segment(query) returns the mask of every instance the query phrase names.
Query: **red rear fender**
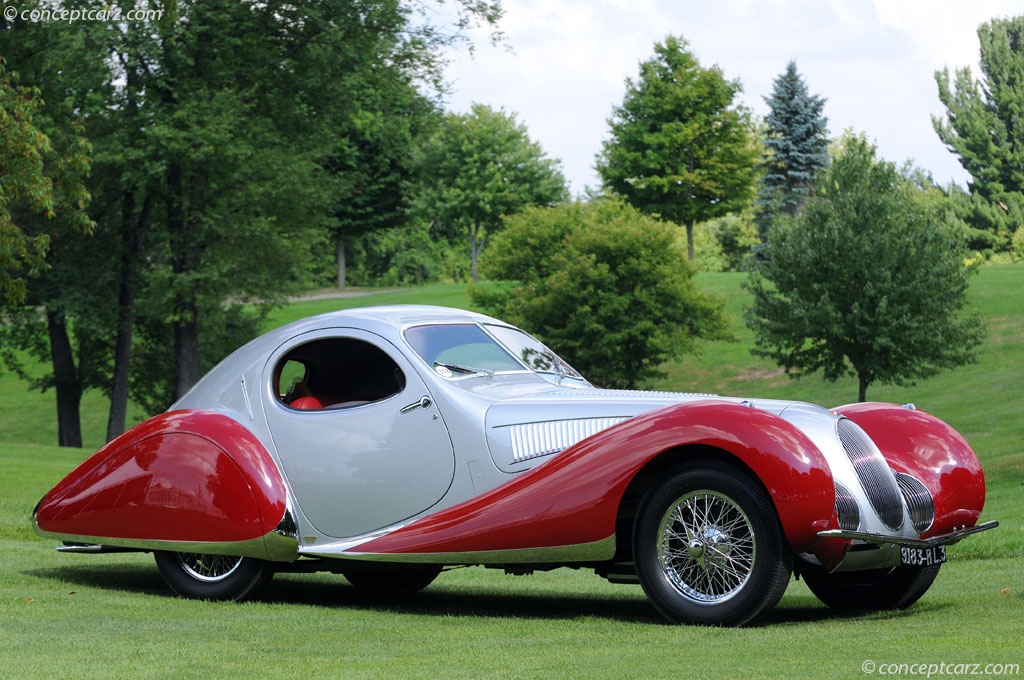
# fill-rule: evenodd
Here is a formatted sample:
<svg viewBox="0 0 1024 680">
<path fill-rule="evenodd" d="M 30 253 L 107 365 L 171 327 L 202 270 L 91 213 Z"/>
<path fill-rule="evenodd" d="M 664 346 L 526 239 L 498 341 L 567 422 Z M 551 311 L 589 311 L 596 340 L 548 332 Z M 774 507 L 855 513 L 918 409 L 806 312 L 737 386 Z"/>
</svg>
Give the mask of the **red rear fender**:
<svg viewBox="0 0 1024 680">
<path fill-rule="evenodd" d="M 90 537 L 120 539 L 121 546 L 139 540 L 139 547 L 145 547 L 145 541 L 172 541 L 228 543 L 257 539 L 276 529 L 286 510 L 286 487 L 268 452 L 254 435 L 230 417 L 211 411 L 177 411 L 159 415 L 126 432 L 94 454 L 45 495 L 37 507 L 34 519 L 39 533 L 81 541 Z"/>
</svg>

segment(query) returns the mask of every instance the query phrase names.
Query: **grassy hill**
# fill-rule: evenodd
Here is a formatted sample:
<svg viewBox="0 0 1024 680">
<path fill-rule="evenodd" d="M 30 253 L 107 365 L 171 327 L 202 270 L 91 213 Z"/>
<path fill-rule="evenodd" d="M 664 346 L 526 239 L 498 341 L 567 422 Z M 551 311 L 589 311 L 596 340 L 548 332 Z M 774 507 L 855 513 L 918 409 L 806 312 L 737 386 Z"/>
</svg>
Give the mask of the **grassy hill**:
<svg viewBox="0 0 1024 680">
<path fill-rule="evenodd" d="M 265 595 L 245 605 L 186 601 L 169 596 L 149 555 L 62 556 L 29 529 L 31 509 L 44 492 L 101 443 L 106 406 L 100 395 L 88 394 L 83 406 L 87 450 L 57 449 L 53 395 L 33 392 L 8 372 L 0 376 L 0 628 L 4 661 L 0 677 L 41 678 L 242 676 L 375 678 L 380 677 L 668 677 L 681 672 L 719 677 L 863 677 L 867 663 L 1021 663 L 1019 641 L 1024 635 L 1020 562 L 1024 554 L 1024 426 L 1021 398 L 1024 386 L 1024 267 L 986 267 L 973 282 L 971 299 L 988 323 L 989 337 L 979 362 L 906 388 L 871 387 L 869 399 L 915 403 L 961 429 L 979 453 L 986 471 L 989 495 L 984 518 L 1001 520 L 1002 526 L 956 546 L 933 589 L 909 611 L 841 617 L 822 607 L 800 582 L 792 583 L 779 607 L 762 626 L 738 631 L 664 626 L 636 587 L 611 585 L 589 573 L 562 570 L 521 579 L 478 568 L 449 571 L 419 596 L 401 600 L 365 597 L 331 574 L 277 576 Z M 750 355 L 751 338 L 741 320 L 743 274 L 700 275 L 699 284 L 725 298 L 739 341 L 706 344 L 702 354 L 671 363 L 657 388 L 800 399 L 833 406 L 856 398 L 853 379 L 832 384 L 813 378 L 793 382 L 772 365 Z M 468 306 L 464 286 L 433 286 L 361 297 L 321 298 L 295 302 L 275 314 L 271 324 L 341 307 L 408 302 Z"/>
</svg>

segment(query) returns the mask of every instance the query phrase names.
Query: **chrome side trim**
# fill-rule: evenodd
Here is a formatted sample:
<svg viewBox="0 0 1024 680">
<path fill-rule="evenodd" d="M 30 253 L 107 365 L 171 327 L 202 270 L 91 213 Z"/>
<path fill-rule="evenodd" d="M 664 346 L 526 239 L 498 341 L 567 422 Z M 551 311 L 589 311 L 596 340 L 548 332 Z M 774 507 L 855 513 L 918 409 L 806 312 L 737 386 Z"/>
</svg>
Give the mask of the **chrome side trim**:
<svg viewBox="0 0 1024 680">
<path fill-rule="evenodd" d="M 342 558 L 369 561 L 468 565 L 511 564 L 568 563 L 603 562 L 613 558 L 616 546 L 615 534 L 599 541 L 574 545 L 469 552 L 405 553 L 371 553 L 349 552 L 332 545 L 318 545 L 313 549 L 301 548 L 301 554 L 329 558 Z"/>
<path fill-rule="evenodd" d="M 263 537 L 242 541 L 218 542 L 203 542 L 69 535 L 46 532 L 36 528 L 37 533 L 44 537 L 58 539 L 65 543 L 56 549 L 61 552 L 95 553 L 114 552 L 126 550 L 151 551 L 188 552 L 216 555 L 232 555 L 281 562 L 292 561 L 298 557 L 298 547 L 296 539 L 274 532 L 270 533 Z"/>
<path fill-rule="evenodd" d="M 513 462 L 517 463 L 559 452 L 595 434 L 627 420 L 627 417 L 603 417 L 528 423 L 509 427 L 511 441 Z"/>
<path fill-rule="evenodd" d="M 990 521 L 968 528 L 964 528 L 945 534 L 925 539 L 903 537 L 856 531 L 850 531 L 839 529 L 818 532 L 817 536 L 824 538 L 837 538 L 862 541 L 870 543 L 913 546 L 914 547 L 929 547 L 941 545 L 952 545 L 969 536 L 998 527 L 998 521 Z"/>
</svg>

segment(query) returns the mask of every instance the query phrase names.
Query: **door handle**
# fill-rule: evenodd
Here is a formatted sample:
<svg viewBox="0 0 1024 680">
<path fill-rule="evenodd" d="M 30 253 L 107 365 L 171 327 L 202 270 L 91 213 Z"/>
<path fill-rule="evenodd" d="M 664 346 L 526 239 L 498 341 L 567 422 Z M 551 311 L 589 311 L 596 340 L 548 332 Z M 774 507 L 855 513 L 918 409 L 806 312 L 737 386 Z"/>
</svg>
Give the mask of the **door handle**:
<svg viewBox="0 0 1024 680">
<path fill-rule="evenodd" d="M 428 395 L 424 395 L 417 401 L 400 408 L 400 413 L 408 413 L 420 408 L 426 409 L 432 405 L 432 400 Z"/>
</svg>

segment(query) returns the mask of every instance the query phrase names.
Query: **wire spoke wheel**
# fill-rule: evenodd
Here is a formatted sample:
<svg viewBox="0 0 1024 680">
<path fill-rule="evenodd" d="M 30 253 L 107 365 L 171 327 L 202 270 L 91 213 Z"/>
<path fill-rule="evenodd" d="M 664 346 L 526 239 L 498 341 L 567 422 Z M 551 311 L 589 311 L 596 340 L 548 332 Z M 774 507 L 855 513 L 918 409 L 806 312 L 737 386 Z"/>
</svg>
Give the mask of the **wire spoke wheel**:
<svg viewBox="0 0 1024 680">
<path fill-rule="evenodd" d="M 176 553 L 178 561 L 182 570 L 197 580 L 210 583 L 220 581 L 228 577 L 237 570 L 242 563 L 243 558 L 236 556 L 208 555 L 193 553 Z"/>
<path fill-rule="evenodd" d="M 274 571 L 271 564 L 263 560 L 233 555 L 216 555 L 193 553 L 155 552 L 154 556 L 159 570 L 169 587 L 177 594 L 185 597 L 209 600 L 243 600 L 261 588 L 272 576 Z"/>
<path fill-rule="evenodd" d="M 707 490 L 698 490 L 685 495 L 666 513 L 659 530 L 661 538 L 660 561 L 664 577 L 683 595 L 698 602 L 711 602 L 724 600 L 734 595 L 748 581 L 755 559 L 755 539 L 750 521 L 741 508 L 729 498 L 719 493 Z"/>
<path fill-rule="evenodd" d="M 650 490 L 641 502 L 634 525 L 633 556 L 638 578 L 649 600 L 664 617 L 675 623 L 740 626 L 754 620 L 773 608 L 787 588 L 794 556 L 786 543 L 771 499 L 761 485 L 744 470 L 718 461 L 694 461 Z"/>
</svg>

